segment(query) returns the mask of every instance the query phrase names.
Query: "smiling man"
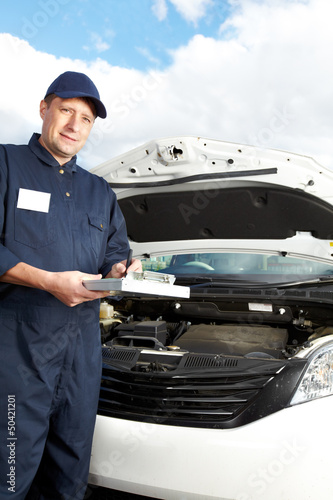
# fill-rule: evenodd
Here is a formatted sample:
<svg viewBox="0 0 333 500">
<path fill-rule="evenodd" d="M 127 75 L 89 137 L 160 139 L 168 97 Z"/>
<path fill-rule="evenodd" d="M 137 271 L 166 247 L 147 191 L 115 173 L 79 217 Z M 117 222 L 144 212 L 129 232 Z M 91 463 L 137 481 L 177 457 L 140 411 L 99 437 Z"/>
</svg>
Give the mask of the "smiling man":
<svg viewBox="0 0 333 500">
<path fill-rule="evenodd" d="M 83 279 L 124 276 L 129 248 L 125 223 L 114 193 L 104 180 L 79 167 L 76 162 L 76 155 L 84 145 L 97 117 L 106 118 L 106 111 L 94 83 L 83 73 L 65 72 L 52 83 L 40 105 L 40 114 L 43 121 L 41 134 L 34 134 L 27 146 L 0 145 L 0 332 L 1 340 L 0 363 L 0 469 L 1 473 L 0 498 L 48 500 L 55 499 L 80 500 L 85 494 L 100 381 L 101 353 L 99 327 L 99 301 L 106 293 L 86 290 Z M 133 258 L 129 270 L 141 270 L 141 262 Z"/>
<path fill-rule="evenodd" d="M 91 103 L 77 98 L 69 99 L 63 99 L 52 94 L 42 101 L 40 107 L 40 114 L 43 120 L 43 130 L 39 141 L 57 160 L 61 164 L 71 159 L 84 145 L 89 135 L 95 120 L 95 116 L 93 107 Z"/>
</svg>

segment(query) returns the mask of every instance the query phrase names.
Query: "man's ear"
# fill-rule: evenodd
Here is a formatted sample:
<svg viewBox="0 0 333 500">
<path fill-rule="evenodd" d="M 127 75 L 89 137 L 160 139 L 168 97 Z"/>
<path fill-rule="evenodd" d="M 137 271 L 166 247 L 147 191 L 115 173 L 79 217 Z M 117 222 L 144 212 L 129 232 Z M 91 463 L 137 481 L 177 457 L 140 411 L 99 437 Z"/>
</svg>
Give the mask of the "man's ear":
<svg viewBox="0 0 333 500">
<path fill-rule="evenodd" d="M 40 115 L 42 119 L 43 121 L 44 119 L 47 107 L 47 102 L 46 104 L 45 100 L 42 100 L 40 103 Z"/>
</svg>

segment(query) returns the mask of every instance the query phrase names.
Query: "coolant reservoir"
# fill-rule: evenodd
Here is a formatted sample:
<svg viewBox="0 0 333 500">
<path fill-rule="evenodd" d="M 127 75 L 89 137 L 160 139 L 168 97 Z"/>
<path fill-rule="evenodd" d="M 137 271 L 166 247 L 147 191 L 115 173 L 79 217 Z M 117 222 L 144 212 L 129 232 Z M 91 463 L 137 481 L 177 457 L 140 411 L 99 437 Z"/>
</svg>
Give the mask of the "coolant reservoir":
<svg viewBox="0 0 333 500">
<path fill-rule="evenodd" d="M 100 319 L 108 319 L 113 317 L 114 313 L 114 307 L 107 302 L 108 301 L 102 301 L 100 305 L 100 316 L 99 314 Z"/>
</svg>

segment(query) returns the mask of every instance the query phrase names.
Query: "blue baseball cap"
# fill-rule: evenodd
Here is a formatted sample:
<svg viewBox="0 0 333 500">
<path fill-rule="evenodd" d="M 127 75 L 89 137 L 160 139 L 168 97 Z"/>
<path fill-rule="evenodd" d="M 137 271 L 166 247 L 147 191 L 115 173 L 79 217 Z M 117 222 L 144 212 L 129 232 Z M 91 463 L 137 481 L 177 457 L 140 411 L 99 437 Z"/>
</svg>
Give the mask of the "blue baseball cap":
<svg viewBox="0 0 333 500">
<path fill-rule="evenodd" d="M 106 118 L 107 114 L 104 104 L 101 102 L 99 93 L 95 85 L 89 77 L 82 73 L 67 71 L 59 76 L 52 82 L 47 91 L 44 98 L 51 94 L 54 94 L 63 99 L 76 98 L 81 98 L 86 97 L 92 100 L 95 106 L 97 117 Z"/>
</svg>

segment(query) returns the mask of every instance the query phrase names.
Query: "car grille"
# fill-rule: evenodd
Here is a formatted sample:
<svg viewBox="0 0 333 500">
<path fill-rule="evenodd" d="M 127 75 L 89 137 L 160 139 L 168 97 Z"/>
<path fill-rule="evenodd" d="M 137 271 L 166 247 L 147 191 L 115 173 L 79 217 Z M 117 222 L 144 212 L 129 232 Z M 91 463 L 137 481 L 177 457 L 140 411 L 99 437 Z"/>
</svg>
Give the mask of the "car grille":
<svg viewBox="0 0 333 500">
<path fill-rule="evenodd" d="M 140 351 L 133 349 L 111 349 L 103 348 L 103 369 L 98 414 L 125 419 L 168 425 L 180 425 L 198 427 L 228 428 L 243 425 L 280 409 L 286 406 L 304 367 L 304 360 L 293 362 L 286 360 L 231 358 L 211 355 L 189 354 L 183 356 L 174 364 L 166 362 L 167 356 L 160 361 L 158 356 L 148 355 L 146 361 L 140 365 Z M 281 387 L 289 387 L 289 392 L 285 390 L 281 391 Z"/>
</svg>

